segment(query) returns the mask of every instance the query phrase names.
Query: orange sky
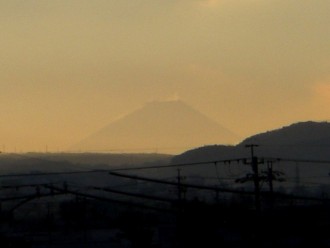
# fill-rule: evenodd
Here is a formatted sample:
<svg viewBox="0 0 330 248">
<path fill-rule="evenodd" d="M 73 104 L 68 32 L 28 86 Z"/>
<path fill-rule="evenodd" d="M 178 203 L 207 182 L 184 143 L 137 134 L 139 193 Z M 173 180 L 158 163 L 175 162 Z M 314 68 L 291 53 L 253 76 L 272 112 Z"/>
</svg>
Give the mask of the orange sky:
<svg viewBox="0 0 330 248">
<path fill-rule="evenodd" d="M 44 151 L 46 146 L 51 151 L 64 150 L 117 118 L 142 106 L 150 100 L 164 100 L 172 98 L 179 98 L 242 137 L 279 127 L 298 121 L 309 120 L 328 120 L 330 113 L 330 45 L 330 1 L 320 0 L 160 0 L 56 0 L 52 1 L 34 0 L 0 0 L 0 27 L 1 31 L 0 48 L 1 59 L 0 74 L 0 99 L 1 103 L 0 142 L 7 151 Z"/>
</svg>

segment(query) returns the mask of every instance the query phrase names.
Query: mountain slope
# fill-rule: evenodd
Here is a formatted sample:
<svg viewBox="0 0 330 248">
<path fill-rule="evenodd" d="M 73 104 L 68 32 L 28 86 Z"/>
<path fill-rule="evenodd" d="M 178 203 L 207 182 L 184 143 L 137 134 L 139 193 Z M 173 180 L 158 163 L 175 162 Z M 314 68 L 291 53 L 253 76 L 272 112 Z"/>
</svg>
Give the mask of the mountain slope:
<svg viewBox="0 0 330 248">
<path fill-rule="evenodd" d="M 74 148 L 82 150 L 111 150 L 136 151 L 144 151 L 148 150 L 167 153 L 170 152 L 180 152 L 190 147 L 194 147 L 209 144 L 220 144 L 234 143 L 238 140 L 237 136 L 233 133 L 181 101 L 168 101 L 164 102 L 150 102 L 142 108 L 108 125 L 94 134 L 77 144 Z"/>
<path fill-rule="evenodd" d="M 244 146 L 248 144 L 256 144 L 260 146 L 255 149 L 256 156 L 262 156 L 286 158 L 307 159 L 330 159 L 330 123 L 326 122 L 317 122 L 310 121 L 297 123 L 274 130 L 254 135 L 244 140 L 236 146 L 229 147 L 215 146 L 203 147 L 188 151 L 172 159 L 176 162 L 188 162 L 195 161 L 197 157 L 201 161 L 207 161 L 211 158 L 223 159 L 243 157 L 249 156 L 250 152 Z"/>
<path fill-rule="evenodd" d="M 252 136 L 235 146 L 206 146 L 187 151 L 172 158 L 172 163 L 178 164 L 182 163 L 207 162 L 218 160 L 223 160 L 243 158 L 249 159 L 251 155 L 250 149 L 245 146 L 248 144 L 255 144 L 259 146 L 254 148 L 254 155 L 260 158 L 259 171 L 264 172 L 268 170 L 267 166 L 269 161 L 273 161 L 274 170 L 284 173 L 285 182 L 280 183 L 276 181 L 275 185 L 289 191 L 299 188 L 301 186 L 308 187 L 309 191 L 315 190 L 322 185 L 328 185 L 329 179 L 330 163 L 325 161 L 330 161 L 330 123 L 324 122 L 308 122 L 293 123 L 295 124 Z M 213 163 L 207 163 L 189 168 L 184 172 L 186 176 L 193 175 L 207 175 L 211 177 L 215 175 L 219 178 L 226 178 L 234 185 L 235 179 L 244 177 L 248 173 L 253 173 L 250 164 L 245 164 L 236 160 L 231 163 L 219 163 L 216 165 Z M 264 163 L 261 162 L 263 157 L 265 159 Z M 229 178 L 235 178 L 230 181 Z M 318 162 L 312 162 L 313 160 Z"/>
<path fill-rule="evenodd" d="M 295 123 L 289 126 L 263 133 L 252 136 L 244 140 L 241 145 L 256 143 L 262 145 L 270 144 L 277 145 L 323 145 L 330 145 L 330 123 L 326 122 L 315 122 L 309 121 L 307 122 L 303 122 Z"/>
</svg>

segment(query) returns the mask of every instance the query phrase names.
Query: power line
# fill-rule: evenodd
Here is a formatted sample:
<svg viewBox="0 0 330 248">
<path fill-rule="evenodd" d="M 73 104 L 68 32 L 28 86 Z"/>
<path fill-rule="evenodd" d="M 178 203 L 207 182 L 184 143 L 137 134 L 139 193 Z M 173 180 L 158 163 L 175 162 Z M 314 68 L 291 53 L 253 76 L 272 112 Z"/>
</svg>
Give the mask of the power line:
<svg viewBox="0 0 330 248">
<path fill-rule="evenodd" d="M 228 159 L 208 161 L 196 162 L 186 163 L 182 163 L 163 165 L 144 166 L 117 168 L 107 170 L 101 169 L 103 170 L 95 170 L 73 171 L 47 172 L 35 173 L 31 173 L 9 174 L 4 174 L 0 175 L 0 178 L 7 177 L 14 177 L 37 176 L 60 175 L 80 174 L 97 173 L 113 172 L 120 171 L 137 170 L 158 169 L 162 169 L 176 167 L 176 168 L 181 167 L 185 167 L 201 165 L 214 164 L 228 164 L 235 163 L 239 164 L 242 162 L 246 164 L 247 158 L 239 158 L 235 159 Z M 330 166 L 330 160 L 312 160 L 296 159 L 280 158 L 260 157 L 261 160 L 267 160 L 275 162 L 282 162 L 280 161 L 289 162 L 314 163 L 329 164 Z M 53 161 L 45 160 L 41 159 L 41 160 L 51 162 L 55 162 Z"/>
<path fill-rule="evenodd" d="M 281 162 L 281 161 L 285 162 L 289 162 L 304 163 L 317 163 L 326 164 L 330 164 L 330 160 L 321 160 L 305 159 L 299 159 L 283 158 L 273 158 L 265 157 L 262 159 L 269 160 L 276 162 Z"/>
<path fill-rule="evenodd" d="M 108 192 L 112 193 L 119 194 L 123 195 L 136 197 L 146 199 L 160 201 L 173 203 L 176 201 L 173 199 L 163 197 L 147 195 L 139 193 L 133 193 L 117 190 L 110 188 L 106 187 L 99 187 L 91 186 L 90 189 L 104 191 L 104 192 Z"/>
<path fill-rule="evenodd" d="M 24 195 L 20 196 L 4 197 L 0 198 L 0 201 L 3 202 L 8 201 L 12 201 L 28 199 L 35 199 L 41 197 L 45 197 L 58 195 L 62 195 L 65 193 L 61 192 L 54 193 L 56 192 L 52 193 L 44 193 L 36 194 Z M 43 186 L 45 186 L 44 184 Z"/>
<path fill-rule="evenodd" d="M 221 160 L 205 161 L 199 162 L 181 163 L 165 165 L 147 166 L 137 167 L 133 167 L 119 168 L 111 170 L 112 171 L 117 171 L 136 170 L 155 169 L 165 168 L 178 167 L 194 166 L 198 165 L 215 164 L 221 163 L 226 164 L 230 164 L 231 162 L 235 162 L 239 163 L 242 161 L 246 160 L 246 158 L 240 158 L 236 159 L 227 159 Z"/>
<path fill-rule="evenodd" d="M 255 193 L 253 192 L 241 190 L 232 189 L 216 187 L 212 186 L 206 186 L 193 184 L 187 183 L 181 183 L 179 184 L 183 187 L 199 189 L 206 190 L 211 190 L 223 192 L 232 193 L 247 194 L 252 195 Z M 178 186 L 178 184 L 177 182 L 173 182 L 157 179 L 143 177 L 132 175 L 123 174 L 115 172 L 109 172 L 110 175 L 127 178 L 139 180 L 152 182 L 155 183 L 165 184 L 174 186 Z"/>
<path fill-rule="evenodd" d="M 240 158 L 238 159 L 231 159 L 221 160 L 209 161 L 199 162 L 187 163 L 183 163 L 164 165 L 145 166 L 135 167 L 131 167 L 117 168 L 106 170 L 93 170 L 77 171 L 73 171 L 51 172 L 32 173 L 10 174 L 6 174 L 0 175 L 0 179 L 2 177 L 15 177 L 34 176 L 45 176 L 50 175 L 71 174 L 75 174 L 96 173 L 113 172 L 118 171 L 137 170 L 154 169 L 158 169 L 176 167 L 183 167 L 190 166 L 203 165 L 210 164 L 225 163 L 223 164 L 234 162 L 240 163 L 238 162 L 242 161 L 246 159 Z"/>
<path fill-rule="evenodd" d="M 181 186 L 189 188 L 193 188 L 205 190 L 214 190 L 218 192 L 233 193 L 252 195 L 255 195 L 255 192 L 249 191 L 239 190 L 224 188 L 208 186 L 197 185 L 193 184 L 181 183 Z M 284 193 L 278 192 L 273 192 L 273 197 L 275 197 L 287 199 L 308 200 L 317 201 L 330 201 L 330 199 L 328 198 L 323 198 L 306 196 L 302 196 Z M 172 182 L 156 179 L 130 175 L 123 174 L 112 172 L 109 174 L 116 176 L 133 179 L 152 182 L 157 183 L 171 185 L 176 186 L 179 184 L 176 182 Z M 261 196 L 268 196 L 270 192 L 259 192 Z"/>
<path fill-rule="evenodd" d="M 74 191 L 67 188 L 64 189 L 57 187 L 47 185 L 45 187 L 58 192 L 62 193 L 71 194 L 84 197 L 98 200 L 102 201 L 115 203 L 119 204 L 124 205 L 135 207 L 144 208 L 158 211 L 169 212 L 174 212 L 169 209 L 166 209 L 153 206 L 150 206 L 138 203 L 134 203 L 132 202 L 119 200 L 95 195 L 84 193 Z"/>
<path fill-rule="evenodd" d="M 0 178 L 11 177 L 17 177 L 34 176 L 40 176 L 57 175 L 63 175 L 78 174 L 95 173 L 100 173 L 109 172 L 109 170 L 89 170 L 87 171 L 77 171 L 59 172 L 53 172 L 35 173 L 31 173 L 13 174 L 6 174 L 0 175 Z"/>
</svg>

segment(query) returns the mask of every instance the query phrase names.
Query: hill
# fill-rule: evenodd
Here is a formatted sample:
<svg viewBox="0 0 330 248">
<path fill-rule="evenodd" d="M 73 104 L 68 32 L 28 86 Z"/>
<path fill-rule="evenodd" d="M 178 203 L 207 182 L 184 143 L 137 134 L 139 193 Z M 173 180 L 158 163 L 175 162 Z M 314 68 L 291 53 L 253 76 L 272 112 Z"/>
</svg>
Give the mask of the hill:
<svg viewBox="0 0 330 248">
<path fill-rule="evenodd" d="M 267 161 L 273 161 L 275 170 L 278 170 L 284 173 L 286 178 L 286 183 L 277 184 L 280 187 L 295 188 L 302 185 L 315 186 L 323 184 L 327 187 L 330 169 L 329 163 L 319 163 L 322 161 L 330 161 L 330 123 L 324 122 L 315 122 L 309 121 L 294 124 L 270 131 L 252 136 L 235 146 L 226 146 L 218 145 L 201 147 L 187 151 L 177 156 L 173 157 L 172 162 L 176 164 L 185 163 L 201 162 L 245 158 L 249 159 L 251 155 L 250 150 L 245 147 L 248 144 L 255 144 L 260 145 L 255 148 L 255 155 L 261 158 L 265 158 L 265 161 L 259 165 L 260 172 L 267 170 Z M 218 163 L 217 165 L 205 164 L 193 167 L 185 171 L 185 174 L 193 174 L 213 176 L 215 175 L 219 178 L 238 178 L 252 172 L 250 165 L 241 162 L 235 163 Z M 311 162 L 312 159 L 319 162 Z"/>
<path fill-rule="evenodd" d="M 330 145 L 330 123 L 326 122 L 315 122 L 309 121 L 307 122 L 303 122 L 295 123 L 289 126 L 259 134 L 250 137 L 244 140 L 241 145 L 256 143 L 262 145 L 313 145 L 311 146 L 320 145 Z"/>
<path fill-rule="evenodd" d="M 245 145 L 250 144 L 257 144 L 259 147 L 255 149 L 257 155 L 262 156 L 288 158 L 311 159 L 330 159 L 330 155 L 329 151 L 330 145 L 330 123 L 326 122 L 315 122 L 309 121 L 297 123 L 277 129 L 254 135 L 247 138 L 237 145 L 235 146 L 226 146 L 220 145 L 199 147 L 185 152 L 173 158 L 173 162 L 189 162 L 198 160 L 199 161 L 205 161 L 217 159 L 219 160 L 224 159 L 243 157 L 249 156 L 249 150 L 245 148 Z"/>
</svg>

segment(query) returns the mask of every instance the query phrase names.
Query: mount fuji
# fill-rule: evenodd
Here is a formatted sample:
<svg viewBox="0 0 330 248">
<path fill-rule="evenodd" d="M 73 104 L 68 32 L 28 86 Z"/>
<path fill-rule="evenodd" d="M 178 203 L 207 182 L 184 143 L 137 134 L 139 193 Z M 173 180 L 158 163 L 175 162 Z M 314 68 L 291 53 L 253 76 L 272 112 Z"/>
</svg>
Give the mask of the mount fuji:
<svg viewBox="0 0 330 248">
<path fill-rule="evenodd" d="M 216 144 L 233 144 L 239 141 L 239 137 L 232 132 L 180 100 L 174 101 L 156 101 L 150 102 L 141 108 L 113 122 L 81 141 L 73 147 L 74 150 L 87 151 L 95 151 L 146 152 L 169 153 L 173 154 L 179 153 L 187 149 L 203 145 Z"/>
</svg>

